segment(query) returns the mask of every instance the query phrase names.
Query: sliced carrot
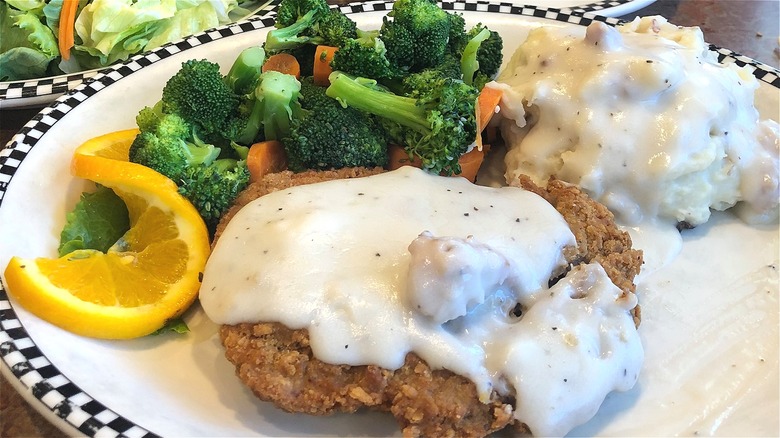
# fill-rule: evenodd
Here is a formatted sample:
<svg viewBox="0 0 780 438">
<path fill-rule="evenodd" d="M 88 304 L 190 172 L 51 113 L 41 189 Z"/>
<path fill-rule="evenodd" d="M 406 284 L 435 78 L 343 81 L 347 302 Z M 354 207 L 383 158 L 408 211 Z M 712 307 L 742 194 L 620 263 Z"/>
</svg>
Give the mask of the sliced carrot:
<svg viewBox="0 0 780 438">
<path fill-rule="evenodd" d="M 485 86 L 481 91 L 477 100 L 478 128 L 479 132 L 482 132 L 489 122 L 492 117 L 495 113 L 495 108 L 498 106 L 503 94 L 503 90 Z"/>
<path fill-rule="evenodd" d="M 332 71 L 331 63 L 335 54 L 338 49 L 338 47 L 323 45 L 319 45 L 316 49 L 314 57 L 313 78 L 314 83 L 320 86 L 329 86 L 329 77 L 333 70 Z"/>
<path fill-rule="evenodd" d="M 75 19 L 79 1 L 77 0 L 63 0 L 61 7 L 59 20 L 58 45 L 60 53 L 63 59 L 68 60 L 70 57 L 70 50 L 75 44 L 74 34 L 75 30 Z"/>
<path fill-rule="evenodd" d="M 266 60 L 262 67 L 262 72 L 264 72 L 272 70 L 287 74 L 293 75 L 297 78 L 300 78 L 300 66 L 298 61 L 293 55 L 286 53 L 279 53 L 271 56 Z"/>
<path fill-rule="evenodd" d="M 461 167 L 461 173 L 455 176 L 465 177 L 466 178 L 473 183 L 476 179 L 477 174 L 484 159 L 486 151 L 489 149 L 489 145 L 484 145 L 483 149 L 475 148 L 461 156 L 459 160 L 459 163 Z"/>
<path fill-rule="evenodd" d="M 286 169 L 287 165 L 286 153 L 281 142 L 276 140 L 270 140 L 253 144 L 250 148 L 246 159 L 247 167 L 250 173 L 250 182 L 254 182 L 259 180 L 268 173 L 278 172 Z"/>
<path fill-rule="evenodd" d="M 495 113 L 495 109 L 498 105 L 503 94 L 502 90 L 485 86 L 481 91 L 478 97 L 476 107 L 477 131 L 477 136 L 476 140 L 477 148 L 481 150 L 483 146 L 482 143 L 482 133 L 485 129 Z"/>
</svg>

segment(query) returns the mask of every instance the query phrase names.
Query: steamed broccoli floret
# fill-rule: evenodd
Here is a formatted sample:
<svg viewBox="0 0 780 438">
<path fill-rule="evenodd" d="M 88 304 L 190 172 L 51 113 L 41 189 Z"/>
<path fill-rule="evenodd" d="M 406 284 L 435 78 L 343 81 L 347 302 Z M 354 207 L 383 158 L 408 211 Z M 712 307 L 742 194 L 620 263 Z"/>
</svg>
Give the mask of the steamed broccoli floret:
<svg viewBox="0 0 780 438">
<path fill-rule="evenodd" d="M 301 116 L 293 119 L 290 135 L 282 139 L 287 155 L 288 167 L 295 172 L 310 169 L 325 169 L 361 166 L 365 167 L 384 166 L 387 162 L 387 140 L 384 130 L 372 117 L 354 108 L 343 107 L 339 102 L 325 95 L 325 88 L 314 85 L 309 79 L 302 83 L 301 93 L 303 110 Z"/>
<path fill-rule="evenodd" d="M 461 14 L 453 12 L 448 12 L 448 17 L 450 25 L 448 44 L 448 51 L 451 53 L 462 53 L 465 46 L 470 38 L 466 30 L 465 20 Z"/>
<path fill-rule="evenodd" d="M 294 24 L 307 14 L 312 11 L 318 14 L 326 13 L 329 8 L 326 0 L 282 0 L 279 5 L 275 25 L 276 28 L 282 28 L 290 26 Z"/>
<path fill-rule="evenodd" d="M 390 79 L 398 77 L 403 73 L 386 57 L 387 52 L 383 40 L 378 36 L 378 32 L 372 32 L 358 31 L 359 38 L 346 41 L 334 55 L 331 65 L 334 70 L 342 71 L 357 76 L 379 79 Z"/>
<path fill-rule="evenodd" d="M 301 76 L 304 77 L 313 75 L 314 57 L 318 45 L 325 45 L 337 47 L 342 46 L 345 42 L 358 36 L 356 23 L 338 9 L 330 9 L 326 12 L 321 14 L 319 19 L 308 28 L 303 36 L 299 36 L 293 41 L 286 41 L 280 49 L 278 35 L 272 37 L 270 41 L 265 42 L 264 47 L 276 53 L 284 52 L 293 55 L 299 63 Z"/>
<path fill-rule="evenodd" d="M 303 77 L 300 81 L 301 86 L 299 96 L 299 103 L 302 110 L 313 110 L 322 106 L 328 106 L 337 101 L 325 94 L 326 87 L 315 84 L 313 77 Z"/>
<path fill-rule="evenodd" d="M 450 18 L 448 13 L 442 9 L 433 0 L 397 0 L 388 15 L 392 17 L 394 26 L 400 26 L 406 29 L 415 47 L 412 69 L 417 70 L 435 66 L 440 63 L 448 47 L 450 31 Z M 396 50 L 395 44 L 409 44 L 399 39 L 388 39 L 387 44 L 392 47 L 391 52 Z M 395 35 L 400 38 L 401 34 L 396 30 Z"/>
<path fill-rule="evenodd" d="M 481 24 L 478 24 L 468 32 L 469 39 L 464 48 L 461 58 L 461 69 L 463 73 L 463 79 L 467 84 L 474 85 L 480 88 L 494 76 L 498 71 L 501 65 L 503 58 L 503 42 L 501 36 L 496 32 L 489 29 Z"/>
<path fill-rule="evenodd" d="M 222 214 L 230 207 L 240 191 L 245 188 L 249 180 L 249 173 L 245 161 L 227 158 L 219 159 L 208 165 L 204 165 L 189 167 L 179 183 L 179 192 L 189 200 L 196 208 L 206 223 L 207 227 L 213 232 Z"/>
<path fill-rule="evenodd" d="M 325 0 L 284 0 L 280 3 L 276 21 L 276 29 L 271 30 L 267 35 L 264 47 L 268 51 L 272 53 L 294 49 L 304 44 L 320 44 L 324 40 L 316 32 L 317 25 L 324 16 L 328 15 L 329 7 Z"/>
<path fill-rule="evenodd" d="M 330 9 L 325 0 L 283 0 L 280 4 L 276 25 L 277 28 L 270 31 L 267 36 L 264 45 L 265 49 L 272 53 L 285 52 L 290 53 L 303 47 L 323 44 L 339 47 L 345 42 L 351 39 L 357 38 L 357 25 L 352 19 L 337 9 Z"/>
<path fill-rule="evenodd" d="M 292 25 L 285 27 L 272 30 L 268 33 L 264 46 L 265 49 L 273 53 L 294 49 L 302 45 L 310 43 L 317 44 L 321 43 L 321 39 L 313 34 L 312 28 L 316 22 L 318 11 L 311 10 Z"/>
<path fill-rule="evenodd" d="M 435 85 L 421 93 L 418 98 L 402 96 L 377 89 L 373 80 L 351 77 L 341 72 L 334 72 L 330 78 L 330 84 L 325 93 L 349 106 L 362 110 L 380 117 L 391 140 L 404 146 L 409 153 L 420 157 L 424 169 L 434 173 L 455 174 L 460 173 L 459 158 L 476 139 L 476 128 L 475 107 L 478 91 L 474 88 L 460 81 L 448 78 L 437 81 Z"/>
<path fill-rule="evenodd" d="M 287 135 L 290 129 L 290 120 L 300 109 L 299 99 L 300 83 L 294 76 L 274 71 L 266 71 L 259 76 L 255 89 L 242 105 L 242 119 L 243 129 L 240 134 L 236 136 L 235 141 L 241 144 L 250 144 L 259 138 L 267 140 L 277 140 Z"/>
<path fill-rule="evenodd" d="M 390 64 L 395 66 L 402 71 L 409 71 L 415 64 L 415 52 L 417 43 L 411 31 L 402 25 L 395 22 L 387 17 L 383 17 L 383 23 L 379 31 L 379 38 L 383 41 L 386 51 L 385 55 Z"/>
<path fill-rule="evenodd" d="M 220 150 L 212 145 L 203 143 L 193 131 L 193 126 L 180 116 L 176 114 L 166 114 L 161 112 L 161 105 L 157 104 L 154 108 L 147 107 L 141 110 L 137 117 L 137 122 L 141 131 L 134 140 L 129 150 L 129 158 L 131 162 L 141 164 L 151 168 L 175 181 L 179 181 L 188 168 L 202 164 L 209 164 L 219 155 Z"/>
<path fill-rule="evenodd" d="M 323 14 L 316 26 L 316 33 L 322 40 L 320 44 L 339 47 L 347 41 L 358 37 L 358 32 L 356 23 L 349 17 L 337 9 L 331 9 Z"/>
<path fill-rule="evenodd" d="M 246 147 L 235 143 L 236 137 L 246 129 L 247 119 L 241 112 L 249 98 L 242 94 L 249 89 L 254 100 L 255 90 L 264 56 L 262 49 L 256 47 L 246 49 L 240 54 L 225 78 L 220 74 L 218 65 L 204 60 L 193 60 L 183 63 L 181 70 L 167 82 L 160 101 L 156 105 L 142 109 L 136 119 L 140 131 L 130 148 L 129 155 L 130 161 L 145 165 L 169 177 L 179 186 L 180 192 L 192 202 L 212 230 L 220 215 L 231 203 L 248 182 L 248 173 L 246 169 Z"/>
<path fill-rule="evenodd" d="M 416 73 L 412 73 L 403 77 L 399 93 L 411 97 L 418 97 L 436 86 L 438 82 L 444 79 L 449 79 L 460 80 L 462 76 L 460 64 L 460 59 L 453 55 L 449 54 L 444 56 L 444 61 L 435 67 L 428 68 Z"/>
<path fill-rule="evenodd" d="M 219 65 L 205 60 L 188 60 L 183 63 L 181 69 L 167 81 L 162 93 L 162 112 L 168 114 L 177 114 L 190 123 L 199 135 L 208 141 L 217 138 L 224 138 L 224 131 L 228 125 L 230 119 L 234 117 L 238 109 L 239 98 L 225 82 L 221 73 Z"/>
</svg>

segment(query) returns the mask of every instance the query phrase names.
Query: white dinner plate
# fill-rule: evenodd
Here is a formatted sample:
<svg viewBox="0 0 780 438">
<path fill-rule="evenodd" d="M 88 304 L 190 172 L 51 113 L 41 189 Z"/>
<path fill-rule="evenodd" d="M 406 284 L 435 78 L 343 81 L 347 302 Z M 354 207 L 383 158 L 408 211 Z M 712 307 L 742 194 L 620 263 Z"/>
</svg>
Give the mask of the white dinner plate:
<svg viewBox="0 0 780 438">
<path fill-rule="evenodd" d="M 684 248 L 673 264 L 646 278 L 637 289 L 644 316 L 639 330 L 646 353 L 645 366 L 634 390 L 609 395 L 596 417 L 570 434 L 578 436 L 660 436 L 681 435 L 778 436 L 778 226 L 748 227 L 728 213 L 718 214 L 708 224 L 684 232 Z M 186 335 L 167 334 L 128 341 L 103 341 L 76 336 L 44 322 L 17 305 L 0 288 L 0 370 L 33 406 L 66 432 L 94 436 L 332 436 L 371 436 L 400 435 L 391 415 L 373 412 L 323 417 L 289 414 L 255 398 L 235 377 L 233 366 L 224 358 L 215 326 L 196 304 L 185 316 L 192 331 Z M 88 184 L 69 175 L 69 163 L 74 149 L 88 138 L 133 126 L 138 110 L 158 100 L 165 81 L 176 72 L 184 59 L 207 58 L 220 63 L 225 71 L 241 48 L 261 44 L 273 19 L 262 17 L 211 31 L 162 48 L 100 73 L 37 114 L 0 154 L 0 267 L 5 267 L 11 257 L 54 257 L 65 215 Z M 540 25 L 560 26 L 580 35 L 594 18 L 614 25 L 614 19 L 478 1 L 453 5 L 464 13 L 469 26 L 481 21 L 504 35 L 506 60 L 531 29 Z M 761 81 L 756 102 L 763 117 L 778 118 L 780 83 L 777 70 L 719 48 L 721 62 L 746 64 Z M 363 29 L 375 28 L 392 5 L 383 1 L 344 7 Z"/>
<path fill-rule="evenodd" d="M 101 69 L 95 69 L 86 71 L 49 77 L 16 81 L 10 81 L 0 82 L 0 109 L 41 107 L 47 105 L 66 92 L 75 88 L 96 75 Z M 578 12 L 598 14 L 611 17 L 615 17 L 631 13 L 654 2 L 656 0 L 610 0 L 596 1 L 570 0 L 513 0 L 509 2 L 516 5 L 526 4 L 541 7 L 567 9 Z M 268 5 L 268 9 L 274 8 L 280 0 L 274 0 Z"/>
</svg>

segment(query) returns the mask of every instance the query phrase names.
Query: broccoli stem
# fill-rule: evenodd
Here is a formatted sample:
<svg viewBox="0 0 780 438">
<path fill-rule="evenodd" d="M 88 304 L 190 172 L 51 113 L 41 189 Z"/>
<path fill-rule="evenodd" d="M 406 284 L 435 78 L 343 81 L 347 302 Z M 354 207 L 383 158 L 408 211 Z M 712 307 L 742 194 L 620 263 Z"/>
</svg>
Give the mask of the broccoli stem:
<svg viewBox="0 0 780 438">
<path fill-rule="evenodd" d="M 223 172 L 227 171 L 232 170 L 238 165 L 238 160 L 229 158 L 225 158 L 214 161 L 212 165 L 214 169 L 219 172 Z"/>
<path fill-rule="evenodd" d="M 339 100 L 344 105 L 358 109 L 392 121 L 427 135 L 431 130 L 430 124 L 426 119 L 426 109 L 417 104 L 417 99 L 396 95 L 390 92 L 382 91 L 376 88 L 376 81 L 363 78 L 353 78 L 346 74 L 336 71 L 329 76 L 330 84 L 326 91 L 326 95 Z"/>
<path fill-rule="evenodd" d="M 268 71 L 262 74 L 260 83 L 256 90 L 256 98 L 263 108 L 263 127 L 266 140 L 279 140 L 289 134 L 290 130 L 291 119 L 295 113 L 301 109 L 298 102 L 301 85 L 295 76 L 275 71 Z"/>
<path fill-rule="evenodd" d="M 278 140 L 289 134 L 291 118 L 301 109 L 298 101 L 301 85 L 295 76 L 271 70 L 263 73 L 258 77 L 257 84 L 247 101 L 248 114 L 245 125 L 240 133 L 234 140 L 241 144 L 251 144 L 262 128 L 265 140 Z"/>
<path fill-rule="evenodd" d="M 248 146 L 244 146 L 233 141 L 231 141 L 230 145 L 233 150 L 240 160 L 246 160 L 248 156 L 249 147 Z"/>
<path fill-rule="evenodd" d="M 263 114 L 264 108 L 261 100 L 257 100 L 255 96 L 253 96 L 249 104 L 251 107 L 246 123 L 242 131 L 234 140 L 240 144 L 249 144 L 253 142 L 262 128 L 263 122 Z"/>
<path fill-rule="evenodd" d="M 261 73 L 261 69 L 266 57 L 264 49 L 259 46 L 254 46 L 245 49 L 241 52 L 234 62 L 225 78 L 226 83 L 231 87 L 236 94 L 245 94 L 252 90 L 255 82 Z"/>
<path fill-rule="evenodd" d="M 182 139 L 179 140 L 184 147 L 185 154 L 187 155 L 187 161 L 189 165 L 201 165 L 199 164 L 209 165 L 220 155 L 221 150 L 213 145 L 203 142 L 197 134 L 193 132 L 192 137 L 192 143 L 186 141 Z"/>
<path fill-rule="evenodd" d="M 475 74 L 479 69 L 479 62 L 477 59 L 477 53 L 483 41 L 487 40 L 491 35 L 489 28 L 485 28 L 469 40 L 464 49 L 461 59 L 461 70 L 463 74 L 463 81 L 469 85 L 473 85 L 473 82 Z"/>
<path fill-rule="evenodd" d="M 202 164 L 207 165 L 214 161 L 221 151 L 212 145 L 202 146 L 191 145 L 181 140 L 186 148 L 185 150 L 188 154 L 188 160 L 191 165 L 197 165 Z"/>
</svg>

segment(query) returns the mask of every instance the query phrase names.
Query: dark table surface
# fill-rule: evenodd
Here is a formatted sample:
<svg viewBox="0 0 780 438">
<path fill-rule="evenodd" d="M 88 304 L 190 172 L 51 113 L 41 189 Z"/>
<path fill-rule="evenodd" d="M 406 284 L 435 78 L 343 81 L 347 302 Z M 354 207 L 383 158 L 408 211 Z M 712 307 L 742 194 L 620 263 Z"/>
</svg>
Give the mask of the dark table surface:
<svg viewBox="0 0 780 438">
<path fill-rule="evenodd" d="M 640 10 L 620 18 L 631 19 L 636 16 L 661 15 L 676 25 L 701 27 L 708 42 L 750 57 L 777 68 L 780 63 L 780 0 L 660 0 Z M 10 385 L 5 378 L 0 378 L 0 437 L 61 437 L 65 435 L 36 412 Z M 38 112 L 41 108 L 0 110 L 0 145 L 4 146 L 20 128 Z"/>
</svg>

